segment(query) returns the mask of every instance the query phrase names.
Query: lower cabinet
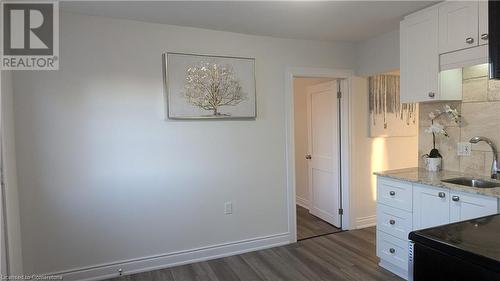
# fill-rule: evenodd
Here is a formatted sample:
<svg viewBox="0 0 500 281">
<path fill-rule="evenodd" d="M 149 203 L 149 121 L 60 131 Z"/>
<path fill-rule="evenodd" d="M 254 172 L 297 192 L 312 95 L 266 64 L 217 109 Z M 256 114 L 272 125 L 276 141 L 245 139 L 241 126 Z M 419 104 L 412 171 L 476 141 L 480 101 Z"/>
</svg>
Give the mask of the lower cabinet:
<svg viewBox="0 0 500 281">
<path fill-rule="evenodd" d="M 442 188 L 439 188 L 422 185 L 415 185 L 413 189 L 413 225 L 415 230 L 432 227 L 449 223 L 450 221 L 450 192 Z"/>
<path fill-rule="evenodd" d="M 498 202 L 497 198 L 486 196 L 461 192 L 453 192 L 449 195 L 451 196 L 450 213 L 450 222 L 456 222 L 463 221 L 489 215 L 498 214 Z"/>
<path fill-rule="evenodd" d="M 412 184 L 402 181 L 379 177 L 377 191 L 377 255 L 380 259 L 379 265 L 407 280 L 408 276 L 408 262 L 409 244 L 408 235 L 411 231 L 480 217 L 498 213 L 498 198 L 463 192 L 458 192 L 443 188 L 419 184 Z"/>
</svg>

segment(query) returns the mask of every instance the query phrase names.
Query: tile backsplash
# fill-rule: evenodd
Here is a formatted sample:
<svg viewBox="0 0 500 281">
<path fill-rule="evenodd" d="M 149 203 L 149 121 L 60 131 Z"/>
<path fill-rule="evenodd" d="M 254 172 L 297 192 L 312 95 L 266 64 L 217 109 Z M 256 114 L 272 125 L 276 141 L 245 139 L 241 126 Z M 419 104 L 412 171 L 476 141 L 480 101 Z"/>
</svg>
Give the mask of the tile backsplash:
<svg viewBox="0 0 500 281">
<path fill-rule="evenodd" d="M 450 137 L 438 136 L 436 139 L 436 146 L 443 157 L 443 169 L 447 170 L 456 171 L 469 172 L 484 175 L 489 175 L 493 156 L 490 147 L 483 143 L 473 144 L 471 156 L 457 156 L 457 144 L 460 142 L 467 142 L 474 136 L 482 136 L 490 138 L 500 149 L 500 80 L 488 80 L 488 64 L 474 66 L 463 69 L 463 101 L 452 102 L 421 103 L 419 115 L 419 155 L 421 156 L 429 152 L 432 147 L 432 136 L 424 131 L 430 123 L 429 118 L 429 112 L 442 108 L 447 104 L 458 109 L 462 116 L 462 124 L 458 125 L 451 121 L 446 116 L 440 117 L 439 122 L 444 125 Z M 424 168 L 424 162 L 422 157 L 420 157 L 419 165 Z"/>
</svg>

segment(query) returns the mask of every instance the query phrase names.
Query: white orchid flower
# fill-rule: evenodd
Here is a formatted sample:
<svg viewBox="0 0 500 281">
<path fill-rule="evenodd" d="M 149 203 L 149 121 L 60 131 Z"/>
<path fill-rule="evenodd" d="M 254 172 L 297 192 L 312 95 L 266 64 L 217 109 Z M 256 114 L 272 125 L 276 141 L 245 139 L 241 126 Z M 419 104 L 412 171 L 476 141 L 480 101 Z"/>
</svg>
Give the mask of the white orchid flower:
<svg viewBox="0 0 500 281">
<path fill-rule="evenodd" d="M 460 118 L 461 117 L 457 109 L 452 109 L 449 105 L 445 105 L 445 111 L 454 122 L 458 124 L 461 121 Z"/>
<path fill-rule="evenodd" d="M 437 134 L 441 134 L 445 136 L 448 136 L 448 134 L 444 128 L 444 126 L 439 123 L 435 122 L 435 123 L 430 125 L 425 131 L 428 133 L 433 134 L 431 133 Z"/>
</svg>

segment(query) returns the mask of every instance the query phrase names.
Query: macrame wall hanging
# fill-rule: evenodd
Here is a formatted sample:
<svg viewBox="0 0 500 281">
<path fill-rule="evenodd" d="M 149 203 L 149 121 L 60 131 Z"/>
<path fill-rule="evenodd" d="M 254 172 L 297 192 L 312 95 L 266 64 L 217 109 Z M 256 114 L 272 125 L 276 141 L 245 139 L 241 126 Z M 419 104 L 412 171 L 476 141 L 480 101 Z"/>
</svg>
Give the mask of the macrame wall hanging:
<svg viewBox="0 0 500 281">
<path fill-rule="evenodd" d="M 400 103 L 400 78 L 396 75 L 378 75 L 369 77 L 369 102 L 370 124 L 370 137 L 410 136 L 417 135 L 417 120 L 418 116 L 417 104 L 413 103 L 408 104 L 404 103 Z"/>
</svg>

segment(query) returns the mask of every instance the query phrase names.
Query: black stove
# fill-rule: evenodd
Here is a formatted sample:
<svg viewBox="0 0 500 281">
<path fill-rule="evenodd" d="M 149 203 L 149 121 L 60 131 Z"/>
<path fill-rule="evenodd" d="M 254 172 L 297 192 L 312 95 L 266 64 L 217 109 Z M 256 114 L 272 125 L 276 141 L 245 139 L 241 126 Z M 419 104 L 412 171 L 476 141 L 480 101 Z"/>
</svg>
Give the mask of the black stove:
<svg viewBox="0 0 500 281">
<path fill-rule="evenodd" d="M 500 214 L 457 223 L 450 224 L 417 231 L 411 232 L 408 238 L 414 242 L 413 251 L 413 281 L 446 280 L 461 281 L 500 280 Z"/>
</svg>

